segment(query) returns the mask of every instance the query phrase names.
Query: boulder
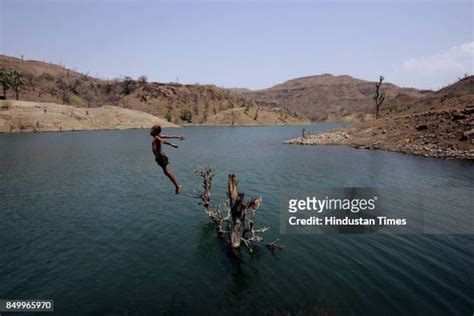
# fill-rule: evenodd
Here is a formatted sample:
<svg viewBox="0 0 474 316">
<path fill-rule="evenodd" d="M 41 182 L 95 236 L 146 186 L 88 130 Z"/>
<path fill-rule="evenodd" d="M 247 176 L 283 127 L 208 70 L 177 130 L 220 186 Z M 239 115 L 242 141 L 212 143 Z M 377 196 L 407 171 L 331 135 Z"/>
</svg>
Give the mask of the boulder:
<svg viewBox="0 0 474 316">
<path fill-rule="evenodd" d="M 461 120 L 466 118 L 466 115 L 462 113 L 454 112 L 452 115 L 452 120 L 454 121 Z"/>
<path fill-rule="evenodd" d="M 470 114 L 474 113 L 474 106 L 472 103 L 471 105 L 467 105 L 464 109 L 464 114 Z"/>
<path fill-rule="evenodd" d="M 429 127 L 425 124 L 421 124 L 416 126 L 416 130 L 419 131 L 427 130 L 428 128 Z"/>
<path fill-rule="evenodd" d="M 470 139 L 474 138 L 474 129 L 471 129 L 471 130 L 463 132 L 463 137 L 466 139 Z"/>
</svg>

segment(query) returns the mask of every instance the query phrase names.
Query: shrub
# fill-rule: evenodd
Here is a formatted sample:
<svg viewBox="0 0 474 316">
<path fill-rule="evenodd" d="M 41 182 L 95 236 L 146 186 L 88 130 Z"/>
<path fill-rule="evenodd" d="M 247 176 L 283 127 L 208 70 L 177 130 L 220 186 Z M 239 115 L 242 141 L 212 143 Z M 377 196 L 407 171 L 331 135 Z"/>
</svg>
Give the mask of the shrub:
<svg viewBox="0 0 474 316">
<path fill-rule="evenodd" d="M 192 114 L 191 110 L 187 109 L 182 110 L 182 111 L 180 115 L 180 119 L 184 121 L 186 121 L 190 123 L 192 122 Z"/>
<path fill-rule="evenodd" d="M 69 98 L 69 102 L 72 106 L 73 105 L 80 107 L 87 107 L 87 103 L 80 97 L 76 95 L 71 95 Z"/>
<path fill-rule="evenodd" d="M 167 108 L 167 112 L 165 114 L 165 119 L 169 122 L 171 122 L 172 118 L 172 114 L 171 111 L 172 107 L 168 106 Z"/>
<path fill-rule="evenodd" d="M 126 75 L 121 83 L 122 91 L 123 94 L 127 95 L 131 94 L 135 86 L 135 84 L 132 78 Z"/>
</svg>

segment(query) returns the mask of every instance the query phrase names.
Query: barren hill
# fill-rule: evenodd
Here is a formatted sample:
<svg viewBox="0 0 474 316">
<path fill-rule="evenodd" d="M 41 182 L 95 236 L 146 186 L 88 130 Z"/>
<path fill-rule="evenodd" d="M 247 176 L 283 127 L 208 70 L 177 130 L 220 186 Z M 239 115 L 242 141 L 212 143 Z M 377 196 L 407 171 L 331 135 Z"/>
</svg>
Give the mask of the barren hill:
<svg viewBox="0 0 474 316">
<path fill-rule="evenodd" d="M 266 89 L 254 91 L 247 94 L 258 100 L 275 103 L 299 115 L 307 117 L 315 121 L 358 120 L 364 119 L 365 114 L 371 115 L 374 111 L 373 97 L 375 89 L 375 82 L 372 82 L 354 78 L 346 75 L 340 76 L 336 76 L 329 74 L 312 76 L 293 79 Z M 417 98 L 422 96 L 430 91 L 421 91 L 411 88 L 401 88 L 395 85 L 388 83 L 384 83 L 382 88 L 386 93 L 386 104 L 390 103 L 390 100 L 396 97 L 406 96 L 409 98 Z"/>
<path fill-rule="evenodd" d="M 165 117 L 168 121 L 178 124 L 208 124 L 208 118 L 214 117 L 213 123 L 217 114 L 224 111 L 241 108 L 254 111 L 258 108 L 274 109 L 275 105 L 264 101 L 254 101 L 251 97 L 229 89 L 220 88 L 212 85 L 184 85 L 176 83 L 163 83 L 149 82 L 144 75 L 136 80 L 126 77 L 121 79 L 111 80 L 102 80 L 70 70 L 61 66 L 37 61 L 26 61 L 12 57 L 0 55 L 0 66 L 9 69 L 18 69 L 24 74 L 25 83 L 20 92 L 20 100 L 48 102 L 63 104 L 86 108 L 93 108 L 105 105 L 113 105 L 124 108 L 137 110 L 149 113 L 156 116 Z M 289 113 L 282 107 L 277 111 L 270 111 L 273 115 L 271 120 L 286 123 L 304 122 Z M 9 91 L 8 98 L 13 99 L 13 92 Z M 262 123 L 257 120 L 253 124 L 258 125 Z"/>
</svg>

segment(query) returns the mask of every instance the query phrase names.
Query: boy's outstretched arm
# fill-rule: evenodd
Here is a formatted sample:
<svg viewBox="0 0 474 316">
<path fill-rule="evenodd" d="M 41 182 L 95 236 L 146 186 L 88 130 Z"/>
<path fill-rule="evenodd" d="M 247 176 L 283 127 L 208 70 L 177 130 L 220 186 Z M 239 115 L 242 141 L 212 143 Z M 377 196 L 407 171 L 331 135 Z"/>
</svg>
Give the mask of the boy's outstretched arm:
<svg viewBox="0 0 474 316">
<path fill-rule="evenodd" d="M 162 136 L 164 135 L 160 135 L 160 137 L 157 136 L 156 138 L 159 139 L 157 140 L 163 144 L 168 145 L 175 148 L 179 148 L 177 147 L 179 146 L 172 143 L 166 141 L 161 138 L 163 138 Z"/>
<path fill-rule="evenodd" d="M 169 138 L 167 139 L 172 138 L 182 140 L 186 139 L 185 138 L 184 136 L 178 135 L 163 135 L 163 134 L 159 136 L 162 138 Z"/>
</svg>

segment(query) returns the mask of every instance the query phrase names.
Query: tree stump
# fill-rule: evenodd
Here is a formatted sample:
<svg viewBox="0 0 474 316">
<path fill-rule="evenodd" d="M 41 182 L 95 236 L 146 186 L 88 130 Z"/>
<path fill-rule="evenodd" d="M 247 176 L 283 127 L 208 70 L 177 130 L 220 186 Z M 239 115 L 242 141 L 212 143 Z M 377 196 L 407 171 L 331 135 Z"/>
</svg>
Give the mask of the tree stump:
<svg viewBox="0 0 474 316">
<path fill-rule="evenodd" d="M 229 202 L 220 205 L 215 208 L 211 206 L 211 195 L 212 181 L 215 174 L 210 168 L 205 168 L 195 173 L 203 179 L 203 191 L 194 193 L 195 197 L 199 198 L 205 212 L 215 225 L 218 237 L 226 240 L 232 249 L 239 249 L 242 243 L 253 253 L 253 244 L 257 242 L 263 241 L 263 239 L 259 234 L 269 230 L 269 227 L 255 228 L 255 215 L 262 202 L 262 197 L 251 197 L 250 200 L 245 200 L 245 194 L 239 191 L 237 177 L 233 174 L 228 174 L 227 191 Z M 284 248 L 278 239 L 266 245 L 269 250 L 275 250 Z"/>
</svg>

